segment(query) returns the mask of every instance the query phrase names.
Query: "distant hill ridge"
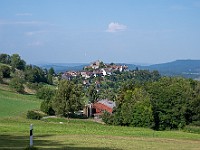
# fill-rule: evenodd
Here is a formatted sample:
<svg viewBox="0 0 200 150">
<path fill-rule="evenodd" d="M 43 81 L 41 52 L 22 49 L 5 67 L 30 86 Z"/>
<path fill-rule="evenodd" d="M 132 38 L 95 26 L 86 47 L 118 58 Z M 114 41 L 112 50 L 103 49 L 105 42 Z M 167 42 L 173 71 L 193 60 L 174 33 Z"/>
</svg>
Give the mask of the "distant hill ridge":
<svg viewBox="0 0 200 150">
<path fill-rule="evenodd" d="M 173 76 L 182 76 L 190 78 L 196 78 L 200 76 L 200 60 L 193 60 L 187 59 L 189 60 L 178 60 L 166 63 L 150 65 L 151 66 L 140 66 L 141 69 L 156 70 L 158 70 L 162 75 Z"/>
<path fill-rule="evenodd" d="M 38 65 L 43 68 L 50 69 L 52 67 L 53 67 L 56 73 L 68 71 L 73 70 L 73 71 L 77 71 L 81 70 L 87 65 L 89 64 L 83 63 L 53 63 L 49 64 L 44 64 Z"/>
</svg>

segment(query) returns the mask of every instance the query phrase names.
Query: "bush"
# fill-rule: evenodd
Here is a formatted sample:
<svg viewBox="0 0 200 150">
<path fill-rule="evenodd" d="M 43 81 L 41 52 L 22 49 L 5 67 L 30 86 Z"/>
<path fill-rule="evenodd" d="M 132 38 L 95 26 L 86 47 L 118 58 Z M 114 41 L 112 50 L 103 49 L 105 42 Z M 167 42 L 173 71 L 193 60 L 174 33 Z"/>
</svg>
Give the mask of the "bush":
<svg viewBox="0 0 200 150">
<path fill-rule="evenodd" d="M 113 119 L 114 119 L 112 114 L 108 113 L 110 112 L 105 111 L 102 116 L 102 121 L 107 124 L 113 124 Z"/>
<path fill-rule="evenodd" d="M 80 119 L 87 119 L 88 117 L 86 115 L 78 113 L 78 112 L 74 113 L 69 113 L 66 117 Z"/>
<path fill-rule="evenodd" d="M 55 115 L 55 111 L 53 110 L 52 105 L 50 101 L 45 100 L 41 103 L 40 110 L 42 111 L 49 115 Z"/>
<path fill-rule="evenodd" d="M 36 94 L 37 98 L 49 101 L 52 99 L 55 94 L 55 90 L 53 90 L 47 87 L 43 87 L 39 89 Z"/>
<path fill-rule="evenodd" d="M 9 84 L 9 85 L 12 89 L 16 90 L 16 92 L 20 93 L 24 93 L 24 91 L 23 80 L 17 77 L 13 77 L 15 78 L 12 78 Z"/>
<path fill-rule="evenodd" d="M 43 85 L 40 83 L 32 83 L 28 82 L 27 85 L 27 87 L 34 90 L 38 90 L 38 89 L 42 88 Z"/>
<path fill-rule="evenodd" d="M 31 110 L 27 112 L 27 119 L 31 119 L 40 120 L 44 115 L 39 112 L 32 110 Z"/>
<path fill-rule="evenodd" d="M 200 127 L 199 126 L 189 125 L 184 127 L 184 131 L 192 133 L 195 133 L 200 134 Z"/>
</svg>

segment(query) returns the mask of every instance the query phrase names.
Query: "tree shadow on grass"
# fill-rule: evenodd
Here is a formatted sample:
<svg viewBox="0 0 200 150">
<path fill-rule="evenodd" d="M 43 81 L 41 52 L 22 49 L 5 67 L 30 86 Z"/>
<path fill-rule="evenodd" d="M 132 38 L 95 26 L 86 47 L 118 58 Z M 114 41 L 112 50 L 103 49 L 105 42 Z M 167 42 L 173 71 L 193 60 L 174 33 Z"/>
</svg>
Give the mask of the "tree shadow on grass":
<svg viewBox="0 0 200 150">
<path fill-rule="evenodd" d="M 38 150 L 43 150 L 41 149 L 48 150 L 114 150 L 114 149 L 113 149 L 106 147 L 79 147 L 74 144 L 63 144 L 58 141 L 48 140 L 34 139 L 34 144 Z M 29 145 L 29 136 L 21 136 L 5 134 L 1 135 L 0 133 L 0 150 L 22 150 L 28 147 Z M 39 138 L 45 137 L 43 138 L 49 137 L 54 135 L 41 135 L 43 136 L 36 136 Z M 121 150 L 119 149 L 117 149 L 115 148 L 115 150 Z"/>
<path fill-rule="evenodd" d="M 0 150 L 7 149 L 24 149 L 29 146 L 29 141 L 30 143 L 29 138 L 31 137 L 27 136 L 21 136 L 4 134 L 5 135 L 0 135 Z M 60 146 L 61 144 L 55 141 L 54 143 L 54 141 L 46 140 L 34 139 L 34 143 L 35 145 L 46 146 Z M 50 135 L 43 135 L 43 137 L 52 136 Z"/>
</svg>

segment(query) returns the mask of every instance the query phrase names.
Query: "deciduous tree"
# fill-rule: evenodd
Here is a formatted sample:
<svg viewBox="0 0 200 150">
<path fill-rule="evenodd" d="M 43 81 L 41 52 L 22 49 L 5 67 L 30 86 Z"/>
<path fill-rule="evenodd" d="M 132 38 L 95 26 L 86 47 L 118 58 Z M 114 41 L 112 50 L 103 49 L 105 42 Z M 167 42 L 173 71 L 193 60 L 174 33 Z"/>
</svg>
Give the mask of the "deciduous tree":
<svg viewBox="0 0 200 150">
<path fill-rule="evenodd" d="M 0 63 L 6 64 L 10 64 L 11 63 L 11 59 L 10 55 L 6 54 L 0 54 Z"/>
<path fill-rule="evenodd" d="M 24 70 L 25 68 L 26 62 L 23 60 L 21 58 L 18 54 L 13 54 L 11 57 L 11 65 L 14 70 L 15 68 L 20 70 Z"/>
<path fill-rule="evenodd" d="M 61 115 L 65 116 L 69 114 L 70 113 L 74 113 L 74 111 L 81 109 L 83 104 L 82 101 L 83 95 L 82 91 L 82 87 L 78 85 L 75 85 L 73 82 L 65 80 L 61 80 L 59 83 L 58 90 L 57 89 L 55 97 L 53 101 L 53 108 L 55 111 L 57 115 Z"/>
</svg>

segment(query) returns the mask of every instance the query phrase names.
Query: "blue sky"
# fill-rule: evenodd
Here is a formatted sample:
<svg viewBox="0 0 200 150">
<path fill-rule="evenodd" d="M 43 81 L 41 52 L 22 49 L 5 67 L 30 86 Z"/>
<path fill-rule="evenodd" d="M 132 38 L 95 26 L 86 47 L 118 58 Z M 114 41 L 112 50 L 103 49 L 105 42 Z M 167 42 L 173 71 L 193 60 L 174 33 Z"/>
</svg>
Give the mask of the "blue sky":
<svg viewBox="0 0 200 150">
<path fill-rule="evenodd" d="M 17 53 L 25 60 L 29 63 L 88 63 L 98 59 L 106 62 L 145 63 L 151 64 L 167 62 L 179 59 L 200 59 L 200 0 L 0 0 L 0 53 L 6 53 L 10 54 Z"/>
</svg>

